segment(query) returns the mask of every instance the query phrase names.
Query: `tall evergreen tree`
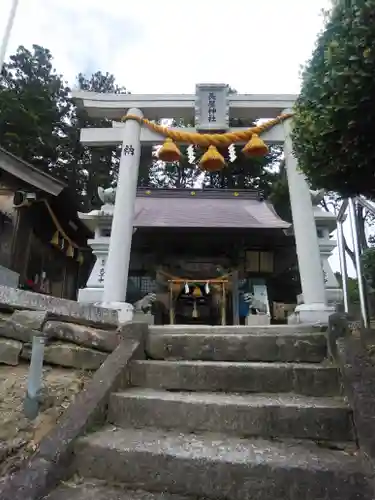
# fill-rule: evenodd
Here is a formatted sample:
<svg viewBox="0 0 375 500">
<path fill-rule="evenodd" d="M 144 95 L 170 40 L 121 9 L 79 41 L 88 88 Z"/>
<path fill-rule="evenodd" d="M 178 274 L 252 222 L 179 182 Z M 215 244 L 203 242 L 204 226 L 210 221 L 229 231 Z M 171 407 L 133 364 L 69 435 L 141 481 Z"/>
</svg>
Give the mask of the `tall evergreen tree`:
<svg viewBox="0 0 375 500">
<path fill-rule="evenodd" d="M 49 50 L 34 44 L 31 51 L 20 45 L 17 51 L 3 67 L 0 80 L 0 142 L 1 146 L 47 172 L 54 173 L 59 159 L 61 139 L 65 134 L 69 112 L 71 105 L 68 98 L 69 89 L 64 82 L 62 76 L 57 74 L 52 65 L 52 56 Z"/>
<path fill-rule="evenodd" d="M 80 139 L 80 132 L 83 127 L 111 127 L 111 121 L 106 119 L 94 119 L 88 116 L 87 112 L 72 105 L 70 123 L 65 140 L 65 169 L 69 185 L 72 186 L 77 183 L 76 191 L 80 193 L 83 209 L 88 210 L 101 204 L 97 194 L 98 186 L 106 187 L 113 186 L 117 180 L 119 159 L 117 146 L 107 146 L 90 148 L 81 144 Z M 126 89 L 117 85 L 113 75 L 99 71 L 88 77 L 82 74 L 78 74 L 76 89 L 86 91 L 109 93 L 127 93 Z"/>
</svg>

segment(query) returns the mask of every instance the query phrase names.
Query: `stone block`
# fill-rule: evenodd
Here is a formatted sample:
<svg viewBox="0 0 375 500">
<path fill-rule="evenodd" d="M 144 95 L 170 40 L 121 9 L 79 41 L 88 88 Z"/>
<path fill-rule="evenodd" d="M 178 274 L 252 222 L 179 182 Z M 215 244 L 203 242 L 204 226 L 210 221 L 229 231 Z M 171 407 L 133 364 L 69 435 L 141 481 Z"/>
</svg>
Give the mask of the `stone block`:
<svg viewBox="0 0 375 500">
<path fill-rule="evenodd" d="M 330 499 L 335 500 L 372 500 L 367 480 L 362 472 L 360 460 L 356 457 L 310 444 L 305 446 L 296 444 L 258 439 L 244 439 L 216 434 L 195 434 L 153 429 L 117 429 L 110 427 L 77 441 L 75 451 L 74 469 L 83 477 L 94 477 L 111 482 L 122 482 L 135 487 L 141 486 L 145 489 L 158 492 L 176 493 L 220 500 L 302 500 Z"/>
<path fill-rule="evenodd" d="M 37 293 L 3 286 L 0 286 L 0 309 L 16 310 L 21 309 L 43 311 L 49 312 L 49 317 L 76 323 L 97 326 L 101 328 L 106 328 L 115 329 L 118 325 L 118 320 L 117 311 L 111 309 L 103 308 L 91 305 L 77 303 L 77 302 Z"/>
<path fill-rule="evenodd" d="M 18 364 L 21 351 L 23 346 L 22 342 L 16 340 L 4 338 L 0 338 L 0 364 L 5 364 L 14 366 Z"/>
<path fill-rule="evenodd" d="M 29 328 L 29 329 L 41 331 L 44 325 L 48 318 L 48 311 L 28 310 L 15 310 L 10 318 L 14 323 L 22 325 Z"/>
<path fill-rule="evenodd" d="M 43 329 L 49 338 L 54 338 L 105 352 L 112 352 L 118 346 L 120 339 L 119 335 L 113 330 L 101 330 L 85 325 L 80 325 L 72 323 L 68 323 L 59 321 L 47 321 Z"/>
<path fill-rule="evenodd" d="M 337 358 L 337 341 L 341 338 L 347 337 L 350 333 L 349 324 L 349 320 L 350 318 L 348 314 L 344 312 L 336 312 L 329 317 L 327 335 L 328 352 L 331 359 L 336 360 Z"/>
<path fill-rule="evenodd" d="M 335 441 L 353 441 L 351 412 L 344 400 L 329 398 L 318 398 L 287 394 L 255 394 L 247 395 L 243 394 L 196 392 L 188 393 L 136 388 L 111 395 L 108 418 L 109 422 L 122 427 L 143 427 L 177 429 L 187 432 L 220 432 L 233 434 L 243 437 L 257 436 L 275 438 L 307 439 Z"/>
<path fill-rule="evenodd" d="M 31 342 L 34 332 L 42 330 L 44 324 L 48 316 L 48 312 L 44 311 L 35 311 L 21 310 L 19 311 L 14 311 L 12 315 L 6 320 L 0 322 L 0 337 L 4 337 L 14 339 L 26 343 Z"/>
<path fill-rule="evenodd" d="M 72 483 L 63 485 L 46 497 L 45 500 L 195 500 L 190 497 L 165 493 L 166 492 L 158 493 L 148 492 L 137 489 L 137 490 L 126 490 L 122 487 L 112 487 L 109 485 L 104 485 L 97 481 L 90 480 L 90 481 L 77 484 Z"/>
<path fill-rule="evenodd" d="M 117 330 L 120 337 L 125 340 L 128 339 L 128 340 L 132 339 L 140 342 L 143 347 L 144 344 L 148 336 L 149 330 L 149 325 L 144 322 L 130 322 L 119 326 Z"/>
<path fill-rule="evenodd" d="M 45 346 L 44 359 L 45 363 L 71 368 L 87 370 L 94 370 L 98 369 L 108 356 L 108 354 L 100 351 L 84 347 L 71 343 L 52 343 Z M 23 347 L 21 355 L 24 359 L 31 359 L 31 345 L 28 344 Z"/>
<path fill-rule="evenodd" d="M 14 322 L 11 318 L 6 321 L 1 323 L 0 328 L 0 337 L 12 339 L 20 341 L 24 343 L 28 343 L 32 341 L 33 334 L 33 330 L 21 324 Z"/>
</svg>

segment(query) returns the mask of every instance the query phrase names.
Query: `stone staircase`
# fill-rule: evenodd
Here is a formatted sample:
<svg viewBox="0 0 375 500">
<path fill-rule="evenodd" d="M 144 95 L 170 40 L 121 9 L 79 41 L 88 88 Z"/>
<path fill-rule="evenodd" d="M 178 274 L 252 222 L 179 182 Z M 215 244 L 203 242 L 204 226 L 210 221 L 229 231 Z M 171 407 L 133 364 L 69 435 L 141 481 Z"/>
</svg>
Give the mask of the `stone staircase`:
<svg viewBox="0 0 375 500">
<path fill-rule="evenodd" d="M 194 498 L 198 499 L 255 500 L 283 499 L 298 500 L 339 500 L 370 499 L 369 486 L 364 475 L 356 447 L 351 411 L 341 394 L 338 370 L 327 361 L 325 333 L 318 328 L 286 327 L 217 327 L 213 328 L 151 327 L 148 341 L 146 359 L 131 362 L 129 375 L 130 387 L 110 396 L 107 427 L 82 438 L 77 442 L 73 469 L 80 479 L 60 487 L 47 498 L 51 500 L 69 499 L 138 500 Z"/>
</svg>

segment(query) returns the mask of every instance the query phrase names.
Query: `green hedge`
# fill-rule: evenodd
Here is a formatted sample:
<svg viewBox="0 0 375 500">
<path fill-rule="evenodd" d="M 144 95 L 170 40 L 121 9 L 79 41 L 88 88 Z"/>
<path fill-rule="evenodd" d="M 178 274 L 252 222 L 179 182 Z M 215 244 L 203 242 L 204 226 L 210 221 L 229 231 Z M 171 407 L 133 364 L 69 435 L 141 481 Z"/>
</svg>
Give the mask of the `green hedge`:
<svg viewBox="0 0 375 500">
<path fill-rule="evenodd" d="M 342 5 L 333 9 L 324 31 L 319 37 L 311 59 L 306 65 L 302 78 L 302 89 L 295 106 L 294 150 L 300 165 L 314 187 L 327 189 L 345 195 L 361 194 L 370 197 L 375 197 L 375 0 L 343 0 Z"/>
</svg>

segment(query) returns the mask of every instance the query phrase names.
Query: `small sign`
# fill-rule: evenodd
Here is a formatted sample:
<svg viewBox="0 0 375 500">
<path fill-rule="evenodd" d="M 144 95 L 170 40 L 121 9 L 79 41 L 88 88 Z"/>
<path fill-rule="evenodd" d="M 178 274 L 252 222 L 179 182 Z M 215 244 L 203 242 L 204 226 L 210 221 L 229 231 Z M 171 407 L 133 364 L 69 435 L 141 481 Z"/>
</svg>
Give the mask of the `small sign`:
<svg viewBox="0 0 375 500">
<path fill-rule="evenodd" d="M 134 156 L 135 152 L 135 150 L 133 146 L 131 145 L 124 145 L 123 150 L 123 154 L 124 156 L 128 156 L 129 155 Z"/>
<path fill-rule="evenodd" d="M 103 258 L 101 261 L 101 266 L 99 270 L 99 274 L 98 281 L 99 283 L 103 283 L 104 282 L 105 272 L 105 261 Z"/>
<path fill-rule="evenodd" d="M 229 126 L 229 113 L 228 90 L 228 85 L 224 84 L 198 84 L 196 87 L 196 102 L 195 125 L 197 129 L 215 131 L 227 130 Z"/>
</svg>

